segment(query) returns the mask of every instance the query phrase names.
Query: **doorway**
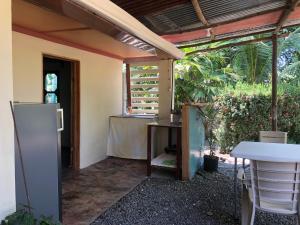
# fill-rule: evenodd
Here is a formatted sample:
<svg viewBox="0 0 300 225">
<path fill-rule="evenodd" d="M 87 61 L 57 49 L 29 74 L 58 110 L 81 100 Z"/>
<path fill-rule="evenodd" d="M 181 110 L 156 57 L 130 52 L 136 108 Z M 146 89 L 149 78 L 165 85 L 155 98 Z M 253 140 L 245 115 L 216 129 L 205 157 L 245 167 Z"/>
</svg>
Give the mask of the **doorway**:
<svg viewBox="0 0 300 225">
<path fill-rule="evenodd" d="M 46 55 L 43 55 L 43 99 L 44 103 L 59 103 L 64 112 L 64 129 L 61 134 L 61 161 L 62 169 L 65 170 L 72 169 L 79 170 L 80 166 L 80 148 L 79 150 L 80 142 L 80 106 L 79 61 L 70 60 L 58 57 Z"/>
</svg>

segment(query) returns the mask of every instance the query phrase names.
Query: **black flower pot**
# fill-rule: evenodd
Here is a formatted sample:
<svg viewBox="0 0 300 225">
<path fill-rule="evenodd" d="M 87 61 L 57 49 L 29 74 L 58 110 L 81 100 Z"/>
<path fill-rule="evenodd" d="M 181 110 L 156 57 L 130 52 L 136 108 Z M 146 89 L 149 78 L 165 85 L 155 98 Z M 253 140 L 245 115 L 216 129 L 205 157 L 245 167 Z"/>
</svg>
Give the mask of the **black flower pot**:
<svg viewBox="0 0 300 225">
<path fill-rule="evenodd" d="M 204 158 L 204 170 L 208 172 L 214 172 L 218 171 L 218 165 L 219 157 L 210 155 L 205 155 Z"/>
</svg>

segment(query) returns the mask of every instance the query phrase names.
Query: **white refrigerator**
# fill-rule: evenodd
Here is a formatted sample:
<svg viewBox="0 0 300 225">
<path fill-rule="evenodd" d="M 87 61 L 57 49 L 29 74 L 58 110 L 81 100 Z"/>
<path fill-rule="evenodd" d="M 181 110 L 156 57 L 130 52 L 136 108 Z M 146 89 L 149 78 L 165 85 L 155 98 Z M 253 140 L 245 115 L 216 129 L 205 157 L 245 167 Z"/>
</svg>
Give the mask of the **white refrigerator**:
<svg viewBox="0 0 300 225">
<path fill-rule="evenodd" d="M 21 209 L 28 204 L 25 186 L 26 181 L 31 207 L 33 212 L 36 217 L 44 216 L 51 217 L 57 221 L 61 221 L 61 145 L 60 133 L 63 129 L 63 111 L 59 108 L 59 104 L 14 104 L 15 123 L 20 145 L 20 149 L 15 137 L 15 147 L 16 199 L 17 209 Z M 23 167 L 21 163 L 21 155 L 23 160 Z M 21 169 L 24 168 L 24 173 Z"/>
</svg>

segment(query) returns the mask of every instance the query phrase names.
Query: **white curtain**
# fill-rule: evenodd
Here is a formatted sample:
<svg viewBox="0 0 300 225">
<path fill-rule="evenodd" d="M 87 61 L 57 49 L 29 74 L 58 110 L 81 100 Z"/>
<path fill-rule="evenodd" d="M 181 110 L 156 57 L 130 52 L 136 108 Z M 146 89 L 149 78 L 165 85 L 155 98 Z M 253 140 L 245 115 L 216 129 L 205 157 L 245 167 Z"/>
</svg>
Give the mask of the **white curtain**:
<svg viewBox="0 0 300 225">
<path fill-rule="evenodd" d="M 107 155 L 117 157 L 131 159 L 147 159 L 147 128 L 146 124 L 154 120 L 150 118 L 123 117 L 110 117 L 110 127 L 108 141 L 107 151 Z"/>
</svg>

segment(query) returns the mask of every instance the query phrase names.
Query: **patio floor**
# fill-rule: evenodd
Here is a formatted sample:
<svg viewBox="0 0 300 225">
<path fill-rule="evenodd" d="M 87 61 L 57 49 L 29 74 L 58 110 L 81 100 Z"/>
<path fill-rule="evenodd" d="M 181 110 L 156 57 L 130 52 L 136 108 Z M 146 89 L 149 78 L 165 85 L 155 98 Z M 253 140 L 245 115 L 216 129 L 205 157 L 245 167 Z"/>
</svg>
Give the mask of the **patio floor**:
<svg viewBox="0 0 300 225">
<path fill-rule="evenodd" d="M 220 163 L 224 165 L 218 172 L 213 174 L 202 172 L 195 177 L 191 182 L 181 182 L 173 179 L 154 177 L 144 181 L 117 203 L 101 215 L 92 225 L 132 225 L 136 224 L 151 225 L 234 225 L 240 224 L 239 219 L 234 220 L 234 214 L 233 174 L 231 165 Z M 255 225 L 289 225 L 296 224 L 296 218 L 293 216 L 282 216 L 257 212 Z"/>
<path fill-rule="evenodd" d="M 183 182 L 175 180 L 172 175 L 168 174 L 154 173 L 154 177 L 145 179 L 145 161 L 128 160 L 115 158 L 109 158 L 105 160 L 78 172 L 71 172 L 63 175 L 63 221 L 64 225 L 86 225 L 90 224 L 95 225 L 132 225 L 136 224 L 151 225 L 162 224 L 169 225 L 236 225 L 240 224 L 239 219 L 234 219 L 233 171 L 230 157 L 222 155 L 222 160 L 227 163 L 220 162 L 220 168 L 218 173 L 212 173 L 200 172 L 191 182 Z M 296 219 L 292 216 L 280 216 L 258 212 L 255 225 L 289 225 L 296 224 Z"/>
<path fill-rule="evenodd" d="M 144 161 L 134 160 L 130 160 L 115 158 L 110 158 L 77 172 L 69 171 L 63 175 L 62 205 L 63 217 L 63 225 L 87 225 L 94 221 L 98 216 L 124 196 L 145 179 L 146 166 Z"/>
</svg>

